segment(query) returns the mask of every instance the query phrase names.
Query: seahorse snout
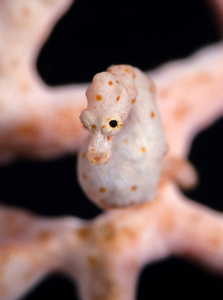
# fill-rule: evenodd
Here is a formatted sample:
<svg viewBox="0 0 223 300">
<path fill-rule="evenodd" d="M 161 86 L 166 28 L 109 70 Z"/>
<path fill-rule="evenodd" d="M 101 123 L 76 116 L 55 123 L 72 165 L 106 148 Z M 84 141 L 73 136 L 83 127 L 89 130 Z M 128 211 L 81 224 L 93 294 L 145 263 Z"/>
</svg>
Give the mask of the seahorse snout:
<svg viewBox="0 0 223 300">
<path fill-rule="evenodd" d="M 90 163 L 94 165 L 100 165 L 107 164 L 111 157 L 112 143 L 112 139 L 108 139 L 107 136 L 99 132 L 95 132 L 94 134 L 93 132 L 89 145 L 88 150 L 88 154 L 87 156 Z"/>
<path fill-rule="evenodd" d="M 90 151 L 87 156 L 90 163 L 94 165 L 101 165 L 106 164 L 109 160 L 108 155 L 106 153 L 96 152 L 97 153 Z"/>
</svg>

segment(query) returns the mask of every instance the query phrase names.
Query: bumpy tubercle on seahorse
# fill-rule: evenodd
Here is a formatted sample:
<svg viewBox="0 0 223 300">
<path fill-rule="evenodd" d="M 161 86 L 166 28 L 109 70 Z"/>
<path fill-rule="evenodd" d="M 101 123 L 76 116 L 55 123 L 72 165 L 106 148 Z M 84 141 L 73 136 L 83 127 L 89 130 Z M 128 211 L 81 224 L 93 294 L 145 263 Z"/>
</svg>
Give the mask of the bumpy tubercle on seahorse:
<svg viewBox="0 0 223 300">
<path fill-rule="evenodd" d="M 174 178 L 179 185 L 186 188 L 194 185 L 197 179 L 196 173 L 191 165 L 186 161 L 166 155 L 168 149 L 163 132 L 159 114 L 154 99 L 154 86 L 152 82 L 143 72 L 136 68 L 128 65 L 116 65 L 110 67 L 107 72 L 102 72 L 95 75 L 91 84 L 86 91 L 86 95 L 88 102 L 87 108 L 81 113 L 80 118 L 83 127 L 90 132 L 90 137 L 79 152 L 78 159 L 78 176 L 80 184 L 87 195 L 91 200 L 104 209 L 129 206 L 151 201 L 155 197 L 157 186 L 161 178 L 170 177 Z"/>
</svg>

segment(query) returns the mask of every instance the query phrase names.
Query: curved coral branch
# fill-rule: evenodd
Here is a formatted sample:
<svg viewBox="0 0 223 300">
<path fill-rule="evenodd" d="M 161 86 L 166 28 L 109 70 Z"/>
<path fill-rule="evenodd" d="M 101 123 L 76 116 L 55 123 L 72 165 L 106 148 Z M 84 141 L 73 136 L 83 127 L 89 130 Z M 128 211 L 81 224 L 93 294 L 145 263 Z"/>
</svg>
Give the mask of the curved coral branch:
<svg viewBox="0 0 223 300">
<path fill-rule="evenodd" d="M 1 206 L 0 211 L 0 274 L 0 298 L 5 300 L 12 299 L 17 299 L 50 272 L 57 270 L 68 261 L 67 257 L 77 256 L 77 250 L 80 246 L 85 226 L 84 222 L 75 218 L 63 218 L 52 220 L 42 218 L 38 218 L 32 215 L 17 209 L 11 209 Z"/>
<path fill-rule="evenodd" d="M 1 215 L 2 240 L 0 250 L 1 269 L 0 286 L 0 296 L 2 300 L 9 300 L 14 299 L 23 294 L 45 275 L 56 270 L 68 274 L 77 282 L 80 293 L 83 300 L 97 299 L 110 300 L 110 299 L 133 300 L 138 273 L 144 265 L 166 257 L 170 255 L 176 255 L 192 259 L 213 270 L 218 272 L 223 270 L 223 221 L 222 214 L 213 211 L 190 201 L 181 195 L 175 186 L 167 182 L 162 182 L 155 200 L 148 204 L 141 205 L 131 208 L 119 209 L 105 213 L 91 222 L 84 222 L 76 218 L 69 218 L 48 220 L 34 217 L 25 213 L 2 208 Z"/>
<path fill-rule="evenodd" d="M 8 161 L 16 157 L 22 156 L 43 157 L 49 157 L 63 153 L 73 152 L 78 149 L 83 140 L 85 135 L 81 130 L 78 117 L 86 104 L 85 95 L 86 85 L 79 85 L 57 88 L 51 88 L 46 86 L 41 80 L 37 74 L 35 68 L 36 58 L 40 48 L 52 29 L 53 26 L 58 19 L 65 11 L 71 3 L 71 0 L 59 1 L 32 1 L 22 0 L 14 1 L 10 0 L 8 1 L 0 1 L 0 31 L 1 35 L 0 48 L 0 55 L 2 58 L 0 64 L 0 72 L 1 76 L 0 87 L 0 161 Z"/>
<path fill-rule="evenodd" d="M 150 73 L 149 74 L 154 81 L 157 87 L 157 100 L 166 137 L 170 147 L 170 154 L 182 157 L 187 155 L 192 139 L 197 132 L 201 130 L 222 115 L 223 111 L 223 44 L 220 43 L 213 46 L 206 47 L 187 59 L 172 62 L 165 65 Z"/>
</svg>

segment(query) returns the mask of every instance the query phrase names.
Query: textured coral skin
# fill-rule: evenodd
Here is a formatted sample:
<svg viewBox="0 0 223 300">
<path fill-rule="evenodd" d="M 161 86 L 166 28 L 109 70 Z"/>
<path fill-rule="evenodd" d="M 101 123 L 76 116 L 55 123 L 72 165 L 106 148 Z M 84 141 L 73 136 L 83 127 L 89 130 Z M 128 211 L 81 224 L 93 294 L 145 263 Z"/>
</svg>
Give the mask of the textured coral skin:
<svg viewBox="0 0 223 300">
<path fill-rule="evenodd" d="M 111 66 L 108 71 L 96 75 L 86 93 L 88 101 L 88 108 L 82 112 L 80 117 L 83 124 L 91 133 L 91 140 L 85 143 L 79 153 L 78 166 L 79 181 L 83 189 L 90 199 L 103 208 L 120 207 L 137 204 L 149 201 L 154 198 L 159 178 L 162 165 L 163 157 L 167 150 L 167 146 L 165 140 L 162 129 L 158 111 L 155 104 L 154 97 L 154 87 L 152 83 L 145 74 L 138 69 L 127 65 Z M 109 125 L 112 120 L 117 122 L 117 126 L 113 127 Z"/>
</svg>

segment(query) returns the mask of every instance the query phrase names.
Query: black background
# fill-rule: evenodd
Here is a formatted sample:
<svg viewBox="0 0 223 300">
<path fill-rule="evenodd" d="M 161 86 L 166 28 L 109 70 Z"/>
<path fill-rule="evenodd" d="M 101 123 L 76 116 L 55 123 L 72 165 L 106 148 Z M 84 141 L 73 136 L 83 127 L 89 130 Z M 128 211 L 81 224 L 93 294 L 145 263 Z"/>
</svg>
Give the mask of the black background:
<svg viewBox="0 0 223 300">
<path fill-rule="evenodd" d="M 56 25 L 49 39 L 42 49 L 37 61 L 37 68 L 40 75 L 46 83 L 53 86 L 71 83 L 89 82 L 95 73 L 105 70 L 109 65 L 122 63 L 134 65 L 146 71 L 172 59 L 187 57 L 196 50 L 219 39 L 215 18 L 204 0 L 186 0 L 164 1 L 155 0 L 141 1 L 109 1 L 77 0 L 70 10 Z M 8 204 L 26 208 L 38 214 L 48 216 L 73 215 L 87 219 L 97 216 L 101 211 L 85 198 L 77 183 L 76 172 L 76 156 L 69 155 L 54 160 L 40 161 L 21 160 L 9 165 L 0 167 L 1 201 Z M 215 299 L 222 293 L 222 278 L 209 273 L 193 264 L 176 258 L 171 258 L 163 262 L 156 263 L 144 269 L 139 280 L 138 294 L 137 299 L 143 300 L 155 295 L 158 299 L 165 295 L 177 299 L 183 295 L 186 297 L 205 296 L 209 294 Z M 195 138 L 189 157 L 198 170 L 200 177 L 200 184 L 198 188 L 187 195 L 193 199 L 219 211 L 223 211 L 222 190 L 222 161 L 223 145 L 221 138 L 223 123 L 220 119 L 210 128 L 202 132 Z M 34 300 L 57 296 L 62 299 L 78 299 L 75 289 L 69 280 L 54 274 L 44 281 L 27 296 L 22 300 Z"/>
</svg>

